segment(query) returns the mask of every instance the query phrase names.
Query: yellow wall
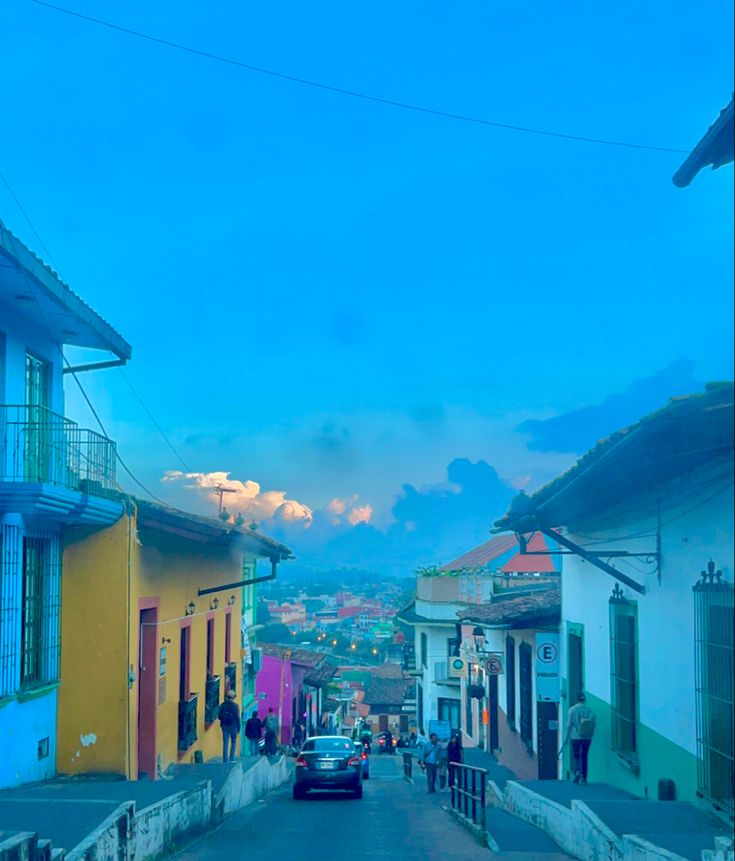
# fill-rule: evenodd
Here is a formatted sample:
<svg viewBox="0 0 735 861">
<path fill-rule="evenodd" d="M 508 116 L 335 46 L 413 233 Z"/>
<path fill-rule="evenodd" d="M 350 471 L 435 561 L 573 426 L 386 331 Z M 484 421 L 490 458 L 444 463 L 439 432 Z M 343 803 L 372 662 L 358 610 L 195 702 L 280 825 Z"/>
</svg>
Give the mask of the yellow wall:
<svg viewBox="0 0 735 861">
<path fill-rule="evenodd" d="M 58 696 L 57 770 L 61 773 L 76 773 L 93 771 L 126 775 L 127 731 L 127 601 L 128 519 L 124 517 L 110 528 L 95 533 L 86 528 L 66 530 L 63 560 L 61 634 L 61 683 Z"/>
<path fill-rule="evenodd" d="M 221 731 L 217 721 L 205 729 L 204 720 L 206 668 L 206 619 L 215 596 L 220 604 L 214 612 L 214 673 L 223 677 L 225 652 L 225 612 L 231 599 L 231 660 L 237 662 L 237 703 L 241 702 L 240 626 L 242 598 L 241 588 L 199 597 L 198 589 L 242 580 L 242 554 L 226 547 L 198 542 L 148 528 L 136 531 L 135 517 L 124 516 L 114 526 L 100 530 L 67 530 L 62 579 L 62 653 L 59 697 L 57 770 L 61 773 L 112 772 L 137 780 L 139 599 L 159 598 L 156 671 L 158 679 L 160 647 L 166 647 L 165 701 L 156 707 L 158 768 L 163 772 L 172 763 L 193 762 L 195 751 L 201 751 L 205 761 L 221 755 Z M 177 752 L 179 684 L 180 621 L 191 601 L 197 606 L 191 618 L 190 663 L 190 691 L 199 695 L 197 714 L 197 742 L 181 757 Z M 134 672 L 135 682 L 128 686 L 129 671 Z M 224 696 L 224 677 L 220 684 L 220 701 Z"/>
<path fill-rule="evenodd" d="M 164 638 L 172 640 L 166 643 L 166 700 L 158 709 L 157 732 L 157 747 L 162 771 L 175 762 L 194 762 L 194 751 L 202 751 L 205 761 L 221 755 L 222 734 L 217 721 L 205 729 L 204 717 L 206 670 L 206 623 L 212 600 L 217 597 L 220 606 L 214 612 L 214 674 L 223 676 L 225 643 L 225 614 L 228 599 L 235 598 L 232 607 L 231 659 L 240 663 L 240 622 L 242 598 L 240 588 L 201 597 L 197 596 L 197 589 L 242 580 L 242 556 L 228 548 L 194 542 L 168 534 L 145 531 L 141 536 L 143 543 L 140 553 L 140 564 L 134 586 L 136 612 L 131 617 L 130 635 L 133 653 L 137 655 L 139 633 L 137 612 L 138 598 L 159 597 L 159 645 Z M 199 695 L 197 714 L 197 742 L 181 757 L 177 751 L 178 727 L 180 637 L 181 621 L 191 600 L 197 607 L 191 618 L 191 636 L 190 691 Z M 237 671 L 237 703 L 241 703 L 241 671 Z M 131 717 L 137 728 L 137 702 L 131 705 Z M 224 677 L 220 686 L 220 701 L 224 696 Z"/>
</svg>

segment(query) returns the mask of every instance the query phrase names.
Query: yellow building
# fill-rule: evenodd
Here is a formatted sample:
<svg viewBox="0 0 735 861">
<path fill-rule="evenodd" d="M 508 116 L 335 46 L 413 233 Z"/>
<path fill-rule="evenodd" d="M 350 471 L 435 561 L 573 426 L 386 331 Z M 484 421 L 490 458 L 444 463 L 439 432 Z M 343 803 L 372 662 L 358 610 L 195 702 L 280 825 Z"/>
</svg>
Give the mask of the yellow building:
<svg viewBox="0 0 735 861">
<path fill-rule="evenodd" d="M 61 684 L 59 688 L 57 770 L 63 774 L 98 772 L 122 775 L 129 779 L 159 777 L 171 765 L 222 756 L 222 736 L 215 713 L 227 690 L 234 687 L 240 704 L 244 679 L 252 675 L 252 657 L 242 620 L 243 593 L 252 595 L 252 581 L 275 577 L 278 562 L 290 556 L 288 548 L 260 534 L 213 519 L 193 515 L 135 499 L 119 521 L 107 529 L 73 528 L 66 531 L 63 558 Z"/>
</svg>

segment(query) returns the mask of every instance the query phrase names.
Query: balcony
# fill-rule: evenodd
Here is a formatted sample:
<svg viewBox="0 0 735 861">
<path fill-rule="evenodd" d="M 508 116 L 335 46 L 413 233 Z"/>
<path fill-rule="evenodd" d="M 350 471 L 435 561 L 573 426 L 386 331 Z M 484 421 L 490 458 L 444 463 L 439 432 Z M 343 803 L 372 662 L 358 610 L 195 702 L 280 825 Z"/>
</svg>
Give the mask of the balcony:
<svg viewBox="0 0 735 861">
<path fill-rule="evenodd" d="M 186 700 L 179 701 L 178 720 L 178 751 L 181 753 L 186 751 L 197 741 L 197 708 L 198 698 L 195 693 Z"/>
<path fill-rule="evenodd" d="M 217 719 L 220 702 L 220 688 L 221 678 L 218 676 L 211 676 L 207 678 L 205 692 L 205 726 L 209 726 Z"/>
<path fill-rule="evenodd" d="M 103 435 L 79 427 L 76 423 L 43 407 L 23 405 L 0 405 L 0 506 L 23 513 L 45 514 L 76 522 L 112 523 L 121 514 L 121 505 L 116 499 L 116 444 Z"/>
</svg>

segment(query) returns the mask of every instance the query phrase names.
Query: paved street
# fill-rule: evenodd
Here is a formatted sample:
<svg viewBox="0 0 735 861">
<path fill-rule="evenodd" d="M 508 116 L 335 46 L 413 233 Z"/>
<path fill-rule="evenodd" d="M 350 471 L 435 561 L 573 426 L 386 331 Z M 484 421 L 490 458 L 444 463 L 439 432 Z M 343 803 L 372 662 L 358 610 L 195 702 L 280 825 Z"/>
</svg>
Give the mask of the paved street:
<svg viewBox="0 0 735 861">
<path fill-rule="evenodd" d="M 251 858 L 315 858 L 348 857 L 354 861 L 365 859 L 422 859 L 426 861 L 442 861 L 460 856 L 464 861 L 488 861 L 490 853 L 441 808 L 449 803 L 447 794 L 428 796 L 420 779 L 414 787 L 402 779 L 402 757 L 371 757 L 371 778 L 364 783 L 364 797 L 361 801 L 338 793 L 310 795 L 305 801 L 293 802 L 290 783 L 227 820 L 218 830 L 185 849 L 176 856 L 177 861 L 215 861 Z"/>
</svg>

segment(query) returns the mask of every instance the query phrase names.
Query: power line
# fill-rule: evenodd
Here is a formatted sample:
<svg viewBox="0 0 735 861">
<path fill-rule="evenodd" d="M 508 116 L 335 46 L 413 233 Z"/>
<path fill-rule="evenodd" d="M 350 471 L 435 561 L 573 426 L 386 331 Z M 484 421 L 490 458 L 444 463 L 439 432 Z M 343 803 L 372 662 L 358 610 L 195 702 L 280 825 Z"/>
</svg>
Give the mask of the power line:
<svg viewBox="0 0 735 861">
<path fill-rule="evenodd" d="M 155 418 L 121 367 L 119 372 L 149 418 L 173 453 L 184 467 L 189 474 L 193 471 L 184 460 L 169 438 Z"/>
<path fill-rule="evenodd" d="M 53 330 L 37 293 L 33 279 L 29 276 L 24 267 L 21 267 L 21 272 L 29 288 L 53 343 L 56 347 L 63 362 L 67 367 L 104 436 L 109 440 L 109 436 L 100 417 L 84 387 L 63 351 L 63 346 Z M 134 474 L 115 447 L 116 459 L 127 474 L 146 494 L 162 505 L 167 505 L 158 496 L 150 491 Z M 36 230 L 30 218 L 20 202 L 5 176 L 0 173 L 0 177 L 8 189 L 13 199 L 36 236 L 41 246 L 48 252 L 45 244 Z"/>
<path fill-rule="evenodd" d="M 31 0 L 35 3 L 61 13 L 132 36 L 207 59 L 237 67 L 252 72 L 354 98 L 448 119 L 513 131 L 579 142 L 641 150 L 685 154 L 690 152 L 686 149 L 641 144 L 551 131 L 533 127 L 503 123 L 472 116 L 430 108 L 345 88 L 273 70 L 195 48 L 125 27 L 41 0 Z"/>
<path fill-rule="evenodd" d="M 53 257 L 40 236 L 29 216 L 20 202 L 9 182 L 4 175 L 0 171 L 0 178 L 8 190 L 12 198 L 33 232 L 49 260 L 58 272 L 58 266 Z"/>
</svg>

